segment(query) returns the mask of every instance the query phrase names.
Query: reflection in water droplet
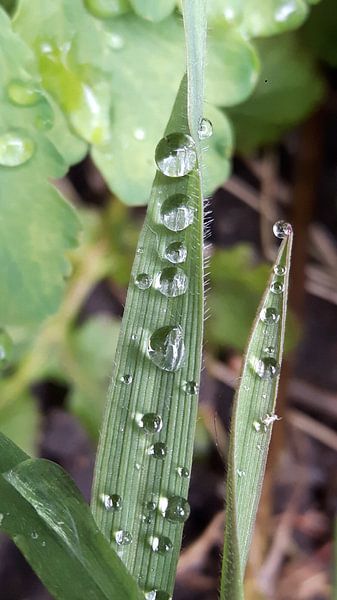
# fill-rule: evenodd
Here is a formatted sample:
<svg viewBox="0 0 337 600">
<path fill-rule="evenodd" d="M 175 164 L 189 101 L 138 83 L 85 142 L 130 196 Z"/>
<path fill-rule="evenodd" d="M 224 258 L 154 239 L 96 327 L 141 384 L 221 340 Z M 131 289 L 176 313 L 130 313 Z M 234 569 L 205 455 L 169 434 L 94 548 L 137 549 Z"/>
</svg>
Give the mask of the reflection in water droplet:
<svg viewBox="0 0 337 600">
<path fill-rule="evenodd" d="M 161 272 L 157 274 L 154 285 L 157 290 L 161 292 L 164 296 L 169 297 L 176 297 L 182 295 L 186 292 L 188 284 L 188 280 L 186 274 L 181 268 L 177 267 L 165 267 Z"/>
<path fill-rule="evenodd" d="M 253 420 L 253 427 L 256 432 L 259 432 L 261 428 L 261 424 L 260 422 L 255 420 L 254 422 Z"/>
<path fill-rule="evenodd" d="M 161 430 L 163 425 L 162 418 L 158 415 L 155 413 L 148 413 L 144 415 L 140 421 L 140 425 L 143 429 L 145 433 L 150 434 L 159 433 Z"/>
<path fill-rule="evenodd" d="M 13 167 L 19 166 L 27 162 L 32 156 L 34 152 L 35 146 L 34 142 L 26 136 L 22 135 L 15 131 L 11 131 L 0 135 L 0 166 Z"/>
<path fill-rule="evenodd" d="M 292 233 L 292 228 L 291 224 L 285 221 L 277 221 L 273 226 L 273 232 L 276 237 L 282 239 L 288 236 Z"/>
<path fill-rule="evenodd" d="M 161 442 L 157 442 L 150 447 L 148 453 L 155 458 L 161 460 L 165 459 L 167 455 L 167 446 L 165 443 Z"/>
<path fill-rule="evenodd" d="M 135 278 L 135 284 L 139 289 L 143 290 L 147 289 L 151 286 L 152 282 L 152 279 L 148 274 L 144 273 L 139 273 Z"/>
<path fill-rule="evenodd" d="M 11 356 L 13 348 L 13 344 L 12 340 L 8 334 L 4 329 L 0 329 L 0 369 L 3 369 L 7 367 L 10 361 Z"/>
<path fill-rule="evenodd" d="M 120 495 L 116 494 L 109 495 L 107 494 L 102 494 L 101 497 L 102 502 L 106 510 L 113 511 L 117 511 L 121 510 L 122 506 L 122 499 Z"/>
<path fill-rule="evenodd" d="M 94 16 L 101 19 L 108 19 L 112 17 L 116 17 L 126 11 L 127 7 L 127 4 L 125 0 L 84 0 L 85 6 L 90 13 Z"/>
<path fill-rule="evenodd" d="M 263 379 L 272 379 L 279 374 L 279 366 L 277 362 L 274 358 L 270 357 L 265 357 L 255 361 L 254 364 L 254 369 L 258 376 Z"/>
<path fill-rule="evenodd" d="M 190 472 L 188 468 L 184 467 L 179 467 L 178 466 L 177 471 L 180 477 L 184 478 L 188 478 L 190 476 Z"/>
<path fill-rule="evenodd" d="M 191 395 L 195 395 L 198 393 L 199 389 L 199 385 L 194 381 L 187 381 L 185 385 L 185 390 L 187 394 Z"/>
<path fill-rule="evenodd" d="M 275 282 L 272 282 L 270 287 L 270 291 L 275 294 L 279 294 L 283 293 L 284 289 L 284 285 L 283 283 L 278 281 L 273 281 Z"/>
<path fill-rule="evenodd" d="M 129 385 L 131 384 L 133 380 L 132 375 L 128 374 L 124 374 L 120 379 L 122 383 L 127 384 L 125 385 Z"/>
<path fill-rule="evenodd" d="M 181 194 L 176 194 L 166 199 L 163 204 L 161 210 L 161 218 L 164 225 L 170 230 L 175 232 L 184 230 L 193 223 L 194 217 L 194 209 L 188 206 L 188 198 Z"/>
<path fill-rule="evenodd" d="M 187 249 L 184 243 L 180 241 L 170 243 L 165 250 L 165 258 L 171 262 L 171 263 L 176 264 L 182 263 L 186 260 L 187 254 Z"/>
<path fill-rule="evenodd" d="M 268 307 L 263 309 L 262 310 L 260 314 L 260 319 L 264 322 L 268 324 L 278 323 L 280 316 L 278 312 L 275 308 L 271 307 Z"/>
<path fill-rule="evenodd" d="M 164 514 L 164 517 L 171 522 L 175 523 L 180 522 L 184 522 L 188 519 L 190 512 L 190 508 L 189 504 L 187 500 L 180 496 L 173 496 L 168 498 L 167 507 Z"/>
<path fill-rule="evenodd" d="M 179 326 L 169 326 L 163 327 L 155 331 L 149 339 L 148 350 L 148 356 L 156 366 L 166 371 L 176 371 L 181 367 L 184 357 L 185 351 L 183 333 L 182 328 Z"/>
<path fill-rule="evenodd" d="M 155 159 L 158 169 L 165 175 L 169 177 L 180 177 L 185 175 L 192 171 L 196 163 L 196 153 L 194 141 L 191 136 L 179 133 L 172 133 L 162 139 L 157 146 L 155 153 Z"/>
<path fill-rule="evenodd" d="M 7 93 L 10 100 L 13 104 L 20 106 L 32 106 L 38 103 L 41 98 L 40 94 L 36 87 L 30 83 L 18 80 L 12 80 L 8 85 L 7 89 Z"/>
<path fill-rule="evenodd" d="M 118 530 L 120 531 L 116 531 L 114 535 L 116 543 L 121 546 L 125 545 L 129 545 L 132 541 L 132 537 L 131 533 L 125 530 Z"/>
<path fill-rule="evenodd" d="M 200 140 L 206 139 L 211 137 L 213 133 L 213 127 L 211 121 L 205 118 L 202 118 L 199 123 L 198 132 L 198 136 Z"/>
<path fill-rule="evenodd" d="M 173 545 L 171 541 L 168 537 L 164 536 L 155 536 L 150 538 L 150 544 L 153 551 L 163 555 L 167 554 L 173 547 Z"/>
<path fill-rule="evenodd" d="M 274 269 L 274 273 L 278 276 L 284 276 L 286 272 L 286 267 L 281 265 L 275 265 L 273 271 Z"/>
</svg>

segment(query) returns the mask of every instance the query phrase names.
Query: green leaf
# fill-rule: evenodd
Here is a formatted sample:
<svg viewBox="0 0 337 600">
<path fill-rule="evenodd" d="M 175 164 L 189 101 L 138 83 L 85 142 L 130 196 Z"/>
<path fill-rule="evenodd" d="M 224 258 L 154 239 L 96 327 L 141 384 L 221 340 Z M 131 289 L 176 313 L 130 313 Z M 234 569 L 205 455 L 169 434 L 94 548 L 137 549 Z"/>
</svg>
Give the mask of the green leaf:
<svg viewBox="0 0 337 600">
<path fill-rule="evenodd" d="M 265 0 L 262 7 L 259 0 L 242 0 L 242 21 L 240 27 L 244 33 L 251 37 L 269 36 L 298 28 L 304 21 L 308 13 L 308 9 L 305 0 Z"/>
<path fill-rule="evenodd" d="M 31 454 L 36 454 L 36 445 L 38 437 L 39 425 L 40 420 L 39 413 L 36 401 L 27 391 L 22 396 L 4 408 L 0 409 L 0 431 L 12 440 L 22 449 Z M 0 395 L 1 393 L 1 385 L 0 387 Z"/>
<path fill-rule="evenodd" d="M 0 477 L 0 529 L 12 538 L 56 600 L 82 600 L 87 597 L 96 600 L 135 600 L 141 598 L 135 582 L 127 572 L 119 558 L 110 548 L 98 530 L 80 493 L 72 481 L 60 467 L 53 463 L 40 459 L 30 459 L 6 437 L 0 434 L 0 466 L 2 475 Z"/>
<path fill-rule="evenodd" d="M 132 6 L 136 13 L 140 16 L 144 18 L 154 22 L 163 20 L 171 14 L 175 8 L 176 0 L 130 0 Z"/>
<path fill-rule="evenodd" d="M 238 391 L 235 398 L 232 420 L 228 472 L 227 479 L 225 540 L 221 584 L 221 600 L 230 598 L 237 600 L 243 599 L 243 577 L 259 499 L 273 423 L 278 419 L 274 413 L 283 351 L 292 238 L 290 231 L 282 242 L 279 253 L 256 317 L 248 344 Z"/>
<path fill-rule="evenodd" d="M 132 543 L 123 547 L 123 560 L 130 571 L 137 576 L 140 586 L 146 592 L 160 590 L 168 594 L 172 593 L 181 541 L 183 523 L 188 511 L 187 498 L 189 477 L 181 477 L 179 468 L 190 469 L 192 460 L 194 434 L 197 411 L 197 395 L 201 364 L 201 349 L 203 322 L 202 199 L 199 167 L 184 176 L 169 177 L 158 171 L 155 179 L 145 222 L 140 238 L 132 273 L 115 361 L 114 371 L 99 445 L 92 502 L 95 519 L 105 536 L 116 546 L 115 532 L 121 530 L 132 535 Z M 186 24 L 188 49 L 189 99 L 184 78 L 166 132 L 186 134 L 196 130 L 201 116 L 200 91 L 193 88 L 190 82 L 199 82 L 203 79 L 195 73 L 201 66 L 195 59 L 203 42 L 204 32 Z M 175 207 L 172 197 L 176 194 L 182 194 L 186 203 L 179 214 L 188 216 L 182 227 L 177 227 L 173 212 L 173 221 L 168 221 L 168 207 Z M 165 257 L 168 245 L 177 242 L 182 242 L 188 251 L 184 261 L 175 266 Z M 186 2 L 186 18 L 195 19 L 203 16 L 204 2 Z M 118 512 L 107 511 L 103 497 L 117 493 L 122 499 L 122 509 Z M 172 276 L 182 278 L 179 290 L 174 291 L 170 283 Z M 162 286 L 157 274 L 167 279 L 168 287 Z M 160 542 L 161 552 L 153 551 Z M 145 433 L 152 428 L 158 433 Z M 199 10 L 202 14 L 196 15 L 193 10 Z M 158 415 L 152 422 L 152 414 Z"/>
<path fill-rule="evenodd" d="M 0 228 L 1 245 L 0 250 L 1 277 L 3 288 L 0 300 L 0 311 L 2 322 L 6 324 L 22 324 L 39 321 L 57 309 L 64 287 L 64 278 L 69 272 L 69 264 L 64 255 L 67 250 L 76 245 L 79 225 L 75 212 L 46 178 L 63 176 L 66 169 L 64 161 L 53 145 L 41 130 L 34 128 L 35 119 L 42 117 L 48 104 L 44 98 L 34 106 L 19 106 L 9 100 L 8 86 L 14 80 L 27 81 L 25 67 L 31 56 L 26 46 L 11 30 L 9 18 L 0 9 L 0 73 L 2 110 L 0 117 L 0 132 L 3 156 L 0 168 L 0 209 L 1 213 Z M 7 160 L 5 148 L 9 136 L 23 144 L 23 154 L 15 158 L 19 166 L 5 166 Z"/>
<path fill-rule="evenodd" d="M 336 43 L 337 31 L 337 13 L 335 0 L 325 0 L 322 3 L 312 9 L 310 16 L 301 32 L 307 47 L 310 51 L 314 53 L 317 58 L 326 62 L 332 67 L 336 68 L 337 64 L 337 47 Z"/>
<path fill-rule="evenodd" d="M 259 145 L 276 141 L 286 129 L 292 126 L 309 114 L 321 100 L 324 94 L 324 85 L 316 70 L 312 59 L 298 41 L 292 33 L 284 36 L 263 40 L 257 40 L 256 45 L 261 57 L 261 74 L 255 90 L 250 98 L 244 103 L 237 107 L 233 107 L 226 111 L 234 126 L 238 148 L 244 152 L 250 152 Z"/>
</svg>

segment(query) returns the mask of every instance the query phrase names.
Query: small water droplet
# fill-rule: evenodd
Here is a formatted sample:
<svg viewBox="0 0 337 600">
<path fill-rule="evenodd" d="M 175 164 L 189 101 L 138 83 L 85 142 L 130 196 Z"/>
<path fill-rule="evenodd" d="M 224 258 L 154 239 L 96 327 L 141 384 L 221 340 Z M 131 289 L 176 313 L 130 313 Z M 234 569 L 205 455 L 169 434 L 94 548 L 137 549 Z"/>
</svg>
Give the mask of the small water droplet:
<svg viewBox="0 0 337 600">
<path fill-rule="evenodd" d="M 157 290 L 165 296 L 173 298 L 182 295 L 186 292 L 188 284 L 188 280 L 186 274 L 181 268 L 177 267 L 165 267 L 155 278 L 154 286 Z"/>
<path fill-rule="evenodd" d="M 273 226 L 273 232 L 276 237 L 280 239 L 282 239 L 289 236 L 292 232 L 292 228 L 291 224 L 285 221 L 280 220 L 276 222 Z"/>
<path fill-rule="evenodd" d="M 172 263 L 177 264 L 185 262 L 187 255 L 187 249 L 184 243 L 180 241 L 176 241 L 178 242 L 173 242 L 168 245 L 165 251 L 164 257 Z"/>
<path fill-rule="evenodd" d="M 26 136 L 22 135 L 15 131 L 11 131 L 0 135 L 0 166 L 13 167 L 19 166 L 27 162 L 32 156 L 34 152 L 35 146 L 34 142 Z"/>
<path fill-rule="evenodd" d="M 263 309 L 262 310 L 260 314 L 260 319 L 264 322 L 268 324 L 278 323 L 280 316 L 278 312 L 275 308 L 271 307 L 268 307 Z"/>
<path fill-rule="evenodd" d="M 271 292 L 278 295 L 279 294 L 283 293 L 284 289 L 284 284 L 281 282 L 277 281 L 273 281 L 271 284 L 270 289 Z"/>
<path fill-rule="evenodd" d="M 17 80 L 12 80 L 8 85 L 7 89 L 7 93 L 10 100 L 13 104 L 20 106 L 32 106 L 38 103 L 41 98 L 41 95 L 34 85 L 28 82 Z"/>
<path fill-rule="evenodd" d="M 188 519 L 190 512 L 190 506 L 187 500 L 180 496 L 173 496 L 168 499 L 167 507 L 164 514 L 164 517 L 171 522 L 175 523 L 180 522 L 184 522 Z"/>
<path fill-rule="evenodd" d="M 268 414 L 270 413 L 266 413 L 266 414 L 261 420 L 261 422 L 264 426 L 264 431 L 266 432 L 271 425 L 276 421 L 281 420 L 281 418 L 277 415 L 274 413 Z"/>
<path fill-rule="evenodd" d="M 140 290 L 144 290 L 148 289 L 151 285 L 152 283 L 152 279 L 148 274 L 144 273 L 139 273 L 135 278 L 135 284 Z"/>
<path fill-rule="evenodd" d="M 117 511 L 121 510 L 122 506 L 122 499 L 120 495 L 116 494 L 109 495 L 107 494 L 102 494 L 101 497 L 102 502 L 106 510 Z"/>
<path fill-rule="evenodd" d="M 182 194 L 177 194 L 172 196 L 171 196 L 164 201 L 161 210 L 161 218 L 164 225 L 170 230 L 175 232 L 184 230 L 191 225 L 194 219 L 194 209 L 188 206 L 188 198 Z"/>
<path fill-rule="evenodd" d="M 163 370 L 172 372 L 177 370 L 181 367 L 183 360 L 185 351 L 183 333 L 181 326 L 166 326 L 155 331 L 149 339 L 148 350 L 149 357 L 155 365 Z"/>
<path fill-rule="evenodd" d="M 157 507 L 157 502 L 156 500 L 152 498 L 151 500 L 147 501 L 145 505 L 147 510 L 151 512 L 155 511 Z"/>
<path fill-rule="evenodd" d="M 144 248 L 142 247 L 138 247 L 136 251 L 137 256 L 138 255 L 142 255 L 144 252 Z"/>
<path fill-rule="evenodd" d="M 31 538 L 35 540 L 35 539 L 39 539 L 37 538 L 39 537 L 37 532 L 35 531 L 34 530 L 31 534 Z"/>
<path fill-rule="evenodd" d="M 47 131 L 51 129 L 53 127 L 54 123 L 54 116 L 52 111 L 50 107 L 49 108 L 45 110 L 45 114 L 40 114 L 36 116 L 35 121 L 35 127 L 41 131 Z M 45 106 L 50 106 L 46 104 Z"/>
<path fill-rule="evenodd" d="M 140 128 L 136 128 L 133 133 L 134 137 L 136 140 L 140 141 L 144 140 L 146 136 L 145 131 L 144 129 Z"/>
<path fill-rule="evenodd" d="M 157 442 L 150 447 L 148 453 L 154 457 L 155 458 L 161 460 L 165 459 L 168 449 L 167 451 L 167 446 L 165 443 L 161 442 Z"/>
<path fill-rule="evenodd" d="M 121 382 L 127 385 L 129 385 L 131 384 L 133 380 L 132 375 L 128 374 L 124 374 L 120 379 Z"/>
<path fill-rule="evenodd" d="M 272 346 L 268 346 L 264 349 L 264 353 L 268 356 L 271 356 L 275 354 L 275 348 Z"/>
<path fill-rule="evenodd" d="M 205 118 L 201 118 L 199 123 L 198 132 L 198 136 L 200 140 L 203 140 L 211 137 L 213 133 L 213 127 L 211 121 Z"/>
<path fill-rule="evenodd" d="M 196 162 L 196 153 L 195 144 L 191 136 L 179 133 L 172 133 L 161 139 L 156 148 L 155 155 L 155 159 L 158 169 L 165 175 L 169 177 L 179 177 L 184 176 L 194 169 Z"/>
<path fill-rule="evenodd" d="M 255 360 L 253 365 L 255 371 L 260 378 L 265 379 L 272 379 L 278 375 L 280 369 L 278 363 L 274 358 L 270 357 L 263 357 L 265 358 Z"/>
<path fill-rule="evenodd" d="M 199 386 L 198 383 L 192 380 L 191 381 L 187 381 L 185 385 L 185 390 L 187 394 L 191 395 L 195 395 L 197 394 L 199 390 Z"/>
<path fill-rule="evenodd" d="M 261 429 L 261 423 L 259 421 L 255 420 L 254 422 L 253 420 L 253 427 L 256 432 L 259 432 Z"/>
<path fill-rule="evenodd" d="M 124 2 L 120 0 L 84 0 L 85 7 L 92 15 L 100 19 L 107 19 L 118 16 L 124 12 L 123 7 Z"/>
<path fill-rule="evenodd" d="M 286 273 L 286 267 L 282 265 L 275 265 L 273 271 L 274 269 L 274 273 L 278 276 L 284 276 Z"/>
<path fill-rule="evenodd" d="M 164 555 L 168 553 L 173 547 L 173 545 L 170 539 L 166 536 L 155 536 L 150 538 L 150 544 L 153 551 L 158 553 L 159 554 Z"/>
<path fill-rule="evenodd" d="M 146 525 L 151 525 L 154 521 L 154 519 L 152 515 L 150 514 L 144 515 L 146 514 L 142 515 L 142 522 Z"/>
<path fill-rule="evenodd" d="M 184 478 L 188 478 L 190 476 L 190 472 L 188 468 L 184 467 L 179 467 L 178 466 L 177 471 L 180 477 Z"/>
<path fill-rule="evenodd" d="M 5 369 L 9 364 L 13 348 L 13 344 L 12 340 L 8 334 L 4 329 L 0 329 L 0 369 Z"/>
<path fill-rule="evenodd" d="M 116 543 L 121 546 L 128 545 L 132 542 L 132 534 L 129 532 L 125 530 L 117 530 L 114 535 Z"/>
<path fill-rule="evenodd" d="M 144 414 L 140 421 L 140 425 L 143 429 L 145 433 L 150 434 L 158 433 L 161 431 L 163 424 L 161 416 L 156 414 L 157 413 L 146 413 L 148 414 Z"/>
<path fill-rule="evenodd" d="M 239 478 L 244 477 L 246 475 L 245 471 L 238 469 L 237 470 L 237 474 Z"/>
<path fill-rule="evenodd" d="M 141 469 L 141 465 L 139 463 L 135 463 L 135 469 L 138 471 L 142 470 Z"/>
<path fill-rule="evenodd" d="M 148 600 L 172 600 L 172 598 L 167 592 L 160 590 L 155 589 L 150 591 L 145 594 L 145 599 Z"/>
<path fill-rule="evenodd" d="M 134 341 L 138 340 L 137 339 L 137 335 L 136 334 L 132 334 L 131 336 L 131 340 Z"/>
<path fill-rule="evenodd" d="M 41 545 L 43 546 L 41 547 L 46 547 L 46 541 L 42 541 Z"/>
</svg>

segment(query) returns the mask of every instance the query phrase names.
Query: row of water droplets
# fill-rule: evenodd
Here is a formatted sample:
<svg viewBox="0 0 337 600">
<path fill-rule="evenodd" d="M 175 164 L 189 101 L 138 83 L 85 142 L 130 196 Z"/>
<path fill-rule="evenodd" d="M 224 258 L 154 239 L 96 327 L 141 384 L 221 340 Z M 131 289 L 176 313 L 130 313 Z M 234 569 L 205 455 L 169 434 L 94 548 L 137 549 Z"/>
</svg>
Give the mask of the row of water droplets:
<svg viewBox="0 0 337 600">
<path fill-rule="evenodd" d="M 182 194 L 168 196 L 161 204 L 160 213 L 161 224 L 171 233 L 179 235 L 179 240 L 170 240 L 160 258 L 170 263 L 153 276 L 144 272 L 137 273 L 134 278 L 135 286 L 143 293 L 148 293 L 151 288 L 169 299 L 173 299 L 185 293 L 188 287 L 188 278 L 182 266 L 186 261 L 188 252 L 185 242 L 181 235 L 194 221 L 194 209 L 190 205 L 188 197 Z M 173 133 L 163 138 L 158 144 L 155 155 L 156 165 L 163 175 L 172 178 L 178 178 L 186 176 L 195 168 L 197 159 L 195 144 L 191 136 L 185 134 Z M 148 359 L 159 369 L 169 372 L 176 372 L 181 368 L 185 357 L 185 349 L 183 329 L 180 324 L 162 326 L 149 335 L 146 352 Z M 168 497 L 152 497 L 144 502 L 141 520 L 145 527 L 152 525 L 157 514 L 170 524 L 182 523 L 189 517 L 190 509 L 188 501 L 180 495 L 168 495 Z M 135 414 L 135 423 L 145 436 L 154 436 L 159 434 L 163 427 L 163 418 L 157 413 Z M 171 552 L 173 547 L 171 539 L 166 535 L 150 535 L 146 537 L 148 546 L 153 553 L 164 556 Z M 120 512 L 123 507 L 123 498 L 118 494 L 103 494 L 100 499 L 107 511 Z M 147 453 L 149 457 L 159 461 L 165 460 L 168 452 L 167 444 L 162 441 L 154 441 L 148 448 Z M 132 544 L 132 532 L 126 529 L 119 529 L 113 532 L 113 539 L 119 547 Z M 212 134 L 212 125 L 207 119 L 201 119 L 199 129 L 199 136 L 202 140 Z M 166 592 L 154 589 L 146 593 L 147 600 L 165 600 L 170 597 Z M 187 395 L 197 395 L 199 385 L 194 381 L 186 381 L 184 388 Z M 130 387 L 133 382 L 133 373 L 125 373 L 120 378 L 120 383 Z M 189 469 L 181 465 L 176 468 L 177 475 L 183 479 L 188 479 L 190 474 Z M 131 339 L 136 342 L 139 338 L 134 334 Z M 138 248 L 138 254 L 142 254 L 143 250 Z"/>
</svg>

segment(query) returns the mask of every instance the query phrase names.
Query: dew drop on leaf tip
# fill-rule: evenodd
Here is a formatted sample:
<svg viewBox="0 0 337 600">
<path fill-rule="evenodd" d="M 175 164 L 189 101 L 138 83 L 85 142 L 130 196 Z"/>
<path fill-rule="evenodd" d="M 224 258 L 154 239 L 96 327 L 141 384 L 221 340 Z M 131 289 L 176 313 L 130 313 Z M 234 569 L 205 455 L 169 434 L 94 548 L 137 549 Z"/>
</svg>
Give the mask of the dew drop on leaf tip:
<svg viewBox="0 0 337 600">
<path fill-rule="evenodd" d="M 273 232 L 276 237 L 280 239 L 282 239 L 287 237 L 293 232 L 291 224 L 285 221 L 280 220 L 276 222 L 273 226 Z"/>
<path fill-rule="evenodd" d="M 160 140 L 156 148 L 155 155 L 155 159 L 158 169 L 166 176 L 175 178 L 185 176 L 193 170 L 196 164 L 196 152 L 194 140 L 189 135 L 181 133 L 171 133 Z"/>
</svg>

